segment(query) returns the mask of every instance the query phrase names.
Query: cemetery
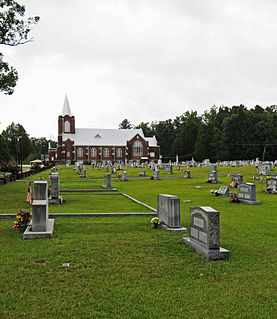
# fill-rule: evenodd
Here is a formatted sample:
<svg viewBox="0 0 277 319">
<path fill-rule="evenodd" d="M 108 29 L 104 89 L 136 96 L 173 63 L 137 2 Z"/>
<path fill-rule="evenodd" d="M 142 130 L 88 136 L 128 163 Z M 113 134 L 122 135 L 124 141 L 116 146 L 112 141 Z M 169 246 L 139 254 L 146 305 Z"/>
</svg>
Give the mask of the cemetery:
<svg viewBox="0 0 277 319">
<path fill-rule="evenodd" d="M 215 185 L 206 181 L 211 166 L 190 167 L 190 179 L 186 180 L 177 166 L 172 165 L 172 175 L 163 169 L 143 167 L 145 174 L 141 175 L 142 168 L 124 165 L 111 175 L 113 167 L 95 167 L 83 164 L 87 176 L 81 178 L 74 166 L 66 164 L 56 171 L 46 170 L 18 181 L 0 186 L 0 210 L 1 254 L 7 256 L 0 267 L 3 276 L 2 294 L 6 313 L 10 313 L 14 307 L 12 300 L 14 294 L 20 295 L 32 291 L 28 298 L 40 317 L 48 317 L 50 304 L 64 318 L 73 317 L 77 311 L 88 317 L 118 318 L 123 317 L 137 317 L 146 309 L 155 318 L 183 317 L 185 307 L 187 315 L 193 318 L 220 318 L 224 317 L 250 318 L 255 305 L 255 316 L 259 318 L 273 318 L 276 292 L 275 278 L 276 270 L 276 234 L 277 224 L 275 195 L 266 191 L 272 182 L 253 180 L 253 175 L 259 175 L 255 167 L 236 166 L 230 167 L 221 166 L 213 167 L 221 181 L 220 196 L 210 195 Z M 18 210 L 29 208 L 25 199 L 29 181 L 31 181 L 34 198 L 36 185 L 48 185 L 51 190 L 48 195 L 49 202 L 44 198 L 34 199 L 32 209 L 33 223 L 37 224 L 36 209 L 42 210 L 46 220 L 51 220 L 53 227 L 52 237 L 23 240 L 24 236 L 11 227 Z M 243 183 L 238 185 L 238 189 L 227 188 L 233 178 L 227 173 L 243 175 Z M 14 272 L 15 268 L 27 270 L 30 288 L 21 286 L 22 274 Z M 135 310 L 120 306 L 123 299 L 131 304 L 140 301 Z M 64 308 L 62 295 L 67 295 L 67 302 L 74 304 L 75 311 Z M 235 191 L 242 201 L 235 205 L 230 202 L 230 197 Z M 155 230 L 151 223 L 151 219 L 156 216 L 163 222 Z M 83 296 L 81 303 L 76 303 L 73 296 L 78 293 Z M 247 205 L 244 200 L 259 201 L 262 205 Z M 45 208 L 36 208 L 37 200 L 45 202 Z M 52 197 L 59 199 L 60 204 L 49 204 Z M 124 172 L 128 183 L 116 176 Z M 39 304 L 35 294 L 39 294 L 45 302 Z M 255 193 L 246 191 L 245 185 L 255 189 Z M 157 171 L 160 179 L 150 179 Z M 266 296 L 260 307 L 256 307 L 261 302 L 261 295 Z M 32 317 L 31 309 L 23 311 Z M 181 166 L 184 172 L 187 166 Z M 90 285 L 85 284 L 89 279 Z"/>
</svg>

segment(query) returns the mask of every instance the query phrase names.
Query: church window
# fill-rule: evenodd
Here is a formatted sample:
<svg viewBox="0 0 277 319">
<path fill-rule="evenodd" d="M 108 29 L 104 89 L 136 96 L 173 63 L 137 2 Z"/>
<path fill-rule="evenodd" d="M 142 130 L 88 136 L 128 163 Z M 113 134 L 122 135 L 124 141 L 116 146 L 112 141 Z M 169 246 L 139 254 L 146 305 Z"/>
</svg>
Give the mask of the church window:
<svg viewBox="0 0 277 319">
<path fill-rule="evenodd" d="M 142 156 L 143 154 L 143 147 L 142 143 L 138 140 L 136 140 L 133 144 L 133 155 L 136 156 Z"/>
<path fill-rule="evenodd" d="M 96 157 L 97 155 L 96 149 L 94 148 L 92 148 L 91 151 L 91 157 Z"/>
<path fill-rule="evenodd" d="M 83 149 L 82 148 L 78 148 L 77 151 L 77 156 L 79 157 L 83 157 Z"/>
<path fill-rule="evenodd" d="M 70 158 L 70 152 L 67 152 L 67 158 Z"/>
<path fill-rule="evenodd" d="M 64 131 L 65 133 L 69 133 L 70 131 L 70 122 L 69 121 L 65 121 L 64 126 Z"/>
<path fill-rule="evenodd" d="M 109 157 L 109 149 L 108 148 L 104 148 L 103 155 L 105 157 Z"/>
<path fill-rule="evenodd" d="M 117 158 L 118 157 L 122 157 L 122 149 L 121 148 L 117 148 L 116 153 Z"/>
</svg>

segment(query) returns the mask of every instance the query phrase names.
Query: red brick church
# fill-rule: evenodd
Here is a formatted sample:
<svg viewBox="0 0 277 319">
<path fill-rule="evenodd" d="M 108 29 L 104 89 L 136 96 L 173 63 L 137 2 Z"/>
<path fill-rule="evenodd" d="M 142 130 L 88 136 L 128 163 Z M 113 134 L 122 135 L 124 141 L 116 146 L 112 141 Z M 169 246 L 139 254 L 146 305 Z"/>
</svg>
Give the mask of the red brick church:
<svg viewBox="0 0 277 319">
<path fill-rule="evenodd" d="M 58 118 L 58 144 L 57 148 L 49 148 L 49 160 L 54 160 L 60 163 L 72 162 L 95 163 L 99 162 L 108 163 L 120 162 L 125 163 L 130 161 L 137 162 L 145 162 L 158 161 L 160 154 L 160 148 L 155 137 L 145 137 L 143 133 L 142 129 L 107 129 L 85 128 L 75 128 L 75 118 L 72 116 L 67 96 L 65 98 L 62 113 Z"/>
</svg>

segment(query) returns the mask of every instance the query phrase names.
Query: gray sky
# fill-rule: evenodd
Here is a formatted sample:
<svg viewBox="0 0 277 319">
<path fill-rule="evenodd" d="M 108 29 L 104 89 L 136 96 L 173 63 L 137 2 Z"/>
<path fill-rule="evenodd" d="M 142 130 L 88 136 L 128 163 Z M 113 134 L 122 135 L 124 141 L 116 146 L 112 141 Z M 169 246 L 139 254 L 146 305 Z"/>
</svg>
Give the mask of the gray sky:
<svg viewBox="0 0 277 319">
<path fill-rule="evenodd" d="M 17 0 L 26 6 L 26 16 L 38 15 L 42 19 L 32 30 L 33 42 L 19 47 L 9 47 L 1 46 L 0 50 L 4 55 L 4 60 L 9 62 L 18 70 L 20 78 L 14 94 L 9 97 L 0 92 L 0 131 L 6 128 L 12 121 L 23 125 L 28 134 L 35 137 L 57 138 L 57 119 L 62 109 L 65 94 L 67 94 L 72 113 L 75 117 L 76 127 L 88 127 L 117 128 L 119 123 L 126 117 L 132 123 L 158 121 L 176 117 L 187 111 L 196 110 L 201 114 L 212 106 L 229 106 L 243 104 L 250 108 L 258 104 L 264 107 L 277 103 L 277 0 L 271 0 L 90 0 Z"/>
</svg>

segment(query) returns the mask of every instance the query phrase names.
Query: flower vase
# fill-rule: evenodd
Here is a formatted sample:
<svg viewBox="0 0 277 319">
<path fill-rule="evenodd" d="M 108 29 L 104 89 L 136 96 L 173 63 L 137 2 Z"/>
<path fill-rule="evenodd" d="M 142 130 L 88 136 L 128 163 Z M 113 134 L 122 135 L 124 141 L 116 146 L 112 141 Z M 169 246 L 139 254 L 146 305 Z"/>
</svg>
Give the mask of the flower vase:
<svg viewBox="0 0 277 319">
<path fill-rule="evenodd" d="M 154 227 L 152 228 L 158 228 L 158 223 L 153 223 Z"/>
</svg>

